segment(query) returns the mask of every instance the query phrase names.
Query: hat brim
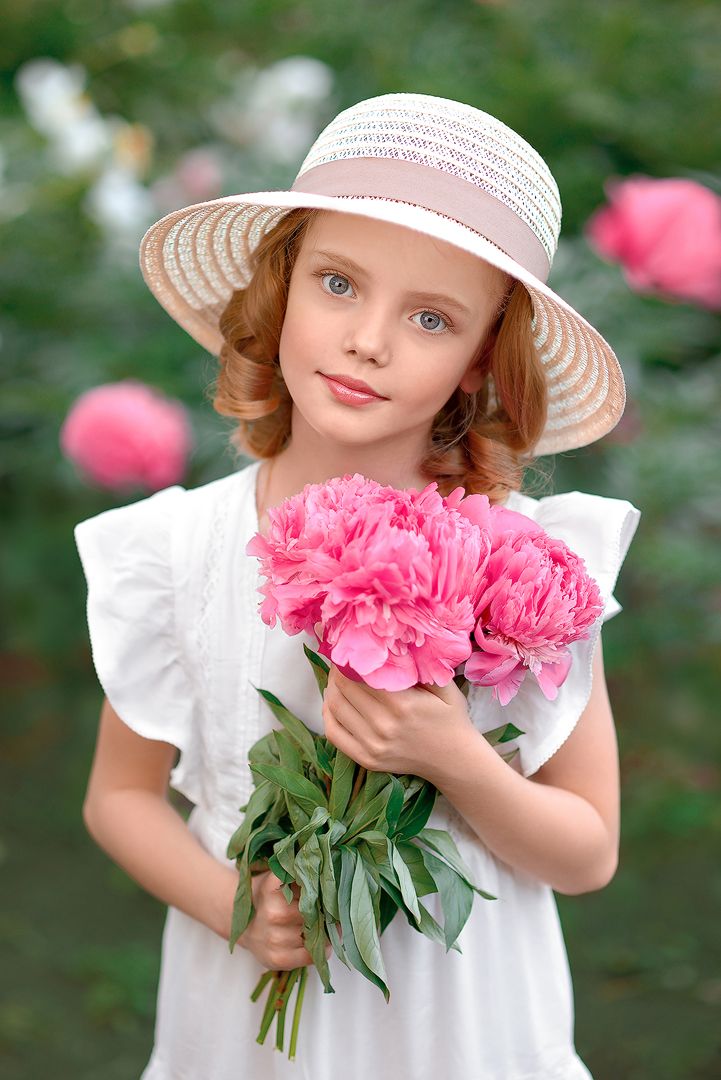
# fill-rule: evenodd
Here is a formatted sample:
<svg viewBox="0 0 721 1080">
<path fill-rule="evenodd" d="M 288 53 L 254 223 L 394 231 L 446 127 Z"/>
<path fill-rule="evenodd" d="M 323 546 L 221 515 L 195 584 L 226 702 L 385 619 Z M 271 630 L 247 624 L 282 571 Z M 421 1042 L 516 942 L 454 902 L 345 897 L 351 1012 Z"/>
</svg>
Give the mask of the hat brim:
<svg viewBox="0 0 721 1080">
<path fill-rule="evenodd" d="M 534 337 L 547 378 L 548 412 L 546 428 L 533 453 L 540 455 L 581 447 L 607 434 L 619 421 L 625 405 L 624 380 L 616 356 L 601 334 L 547 285 L 484 236 L 453 219 L 413 204 L 383 198 L 330 196 L 294 191 L 270 191 L 233 195 L 193 205 L 168 213 L 146 231 L 140 246 L 140 268 L 148 287 L 167 312 L 204 348 L 217 356 L 224 342 L 217 323 L 234 291 L 246 286 L 251 276 L 251 256 L 260 239 L 290 210 L 299 208 L 346 212 L 396 224 L 449 243 L 479 257 L 525 284 L 534 306 Z"/>
</svg>

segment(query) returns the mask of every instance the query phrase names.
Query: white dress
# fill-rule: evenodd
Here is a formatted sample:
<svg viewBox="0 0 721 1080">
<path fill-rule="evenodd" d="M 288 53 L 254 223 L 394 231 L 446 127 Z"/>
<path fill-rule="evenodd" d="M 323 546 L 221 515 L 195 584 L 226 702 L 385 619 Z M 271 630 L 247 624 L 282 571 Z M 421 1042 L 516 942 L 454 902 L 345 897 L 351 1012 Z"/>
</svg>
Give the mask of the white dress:
<svg viewBox="0 0 721 1080">
<path fill-rule="evenodd" d="M 163 938 L 154 1050 L 141 1080 L 449 1080 L 582 1080 L 590 1075 L 574 1050 L 572 985 L 554 897 L 550 887 L 494 858 L 441 796 L 429 824 L 449 830 L 480 885 L 499 899 L 476 898 L 457 953 L 425 939 L 398 915 L 381 938 L 391 997 L 388 1005 L 377 988 L 330 957 L 334 995 L 324 995 L 315 971 L 309 971 L 297 1057 L 292 1063 L 274 1049 L 272 1033 L 262 1048 L 255 1042 L 263 1006 L 248 1001 L 262 969 L 250 952 L 238 946 L 231 955 L 226 941 L 175 908 L 169 908 Z M 255 494 L 259 461 L 236 473 L 193 490 L 174 486 L 131 505 L 107 511 L 76 526 L 76 539 L 88 583 L 88 619 L 95 667 L 106 696 L 124 722 L 142 736 L 172 743 L 182 751 L 170 783 L 194 804 L 188 826 L 204 847 L 221 861 L 252 787 L 246 750 L 274 724 L 271 712 L 251 684 L 271 690 L 312 728 L 320 731 L 320 695 L 301 643 L 312 639 L 265 627 L 258 613 L 258 560 L 245 554 L 246 543 L 258 528 Z M 629 502 L 573 492 L 537 500 L 513 493 L 507 505 L 529 515 L 583 556 L 606 601 L 605 618 L 621 610 L 611 593 L 640 515 Z M 555 702 L 548 702 L 528 678 L 515 699 L 503 709 L 490 700 L 490 690 L 472 687 L 468 708 L 481 731 L 511 720 L 525 733 L 518 741 L 522 771 L 529 776 L 559 749 L 581 715 L 590 694 L 592 641 L 576 643 L 573 667 Z M 441 916 L 429 897 L 429 910 Z"/>
</svg>

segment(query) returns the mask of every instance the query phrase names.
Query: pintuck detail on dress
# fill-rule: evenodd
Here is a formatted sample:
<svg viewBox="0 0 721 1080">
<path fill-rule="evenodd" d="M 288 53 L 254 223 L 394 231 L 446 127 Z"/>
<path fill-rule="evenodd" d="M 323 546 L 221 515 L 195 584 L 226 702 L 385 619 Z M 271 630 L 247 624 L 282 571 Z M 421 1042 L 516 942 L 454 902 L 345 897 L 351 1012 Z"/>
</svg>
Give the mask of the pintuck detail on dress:
<svg viewBox="0 0 721 1080">
<path fill-rule="evenodd" d="M 234 949 L 202 924 L 170 907 L 164 933 L 154 1050 L 142 1080 L 333 1080 L 409 1076 L 421 1080 L 451 1075 L 473 1080 L 588 1080 L 589 1074 L 573 1049 L 572 983 L 551 888 L 496 860 L 443 798 L 439 799 L 430 824 L 451 830 L 479 885 L 499 898 L 495 901 L 476 900 L 460 941 L 462 953 L 447 953 L 396 917 L 383 936 L 383 948 L 392 996 L 389 1006 L 375 987 L 330 958 L 335 995 L 323 995 L 319 979 L 308 979 L 302 1036 L 296 1063 L 255 1042 L 260 1015 L 248 999 L 262 969 L 248 951 Z M 255 687 L 269 689 L 316 731 L 321 729 L 321 703 L 315 678 L 301 648 L 306 635 L 291 636 L 261 623 L 258 562 L 244 551 L 258 524 L 255 497 L 259 461 L 240 472 L 189 491 L 175 486 L 131 505 L 107 511 L 76 526 L 76 540 L 88 583 L 88 618 L 93 658 L 100 683 L 120 718 L 140 736 L 172 743 L 181 751 L 170 783 L 195 804 L 187 824 L 200 843 L 221 863 L 252 786 L 247 749 L 275 723 Z M 572 492 L 536 501 L 514 493 L 508 505 L 532 517 L 582 555 L 606 602 L 605 618 L 621 610 L 611 593 L 640 515 L 628 502 Z M 486 688 L 471 687 L 468 711 L 481 731 L 510 720 L 526 733 L 517 740 L 523 772 L 529 776 L 552 756 L 571 732 L 589 699 L 594 638 L 575 644 L 574 666 L 555 703 L 545 701 L 535 681 L 527 677 L 515 699 L 502 710 Z"/>
</svg>

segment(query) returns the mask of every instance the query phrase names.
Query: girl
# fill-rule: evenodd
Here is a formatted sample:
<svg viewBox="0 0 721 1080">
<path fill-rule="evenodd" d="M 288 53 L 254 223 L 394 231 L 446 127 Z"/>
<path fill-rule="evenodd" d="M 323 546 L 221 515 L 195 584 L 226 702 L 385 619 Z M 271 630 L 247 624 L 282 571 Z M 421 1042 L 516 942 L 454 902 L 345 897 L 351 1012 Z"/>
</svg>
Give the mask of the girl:
<svg viewBox="0 0 721 1080">
<path fill-rule="evenodd" d="M 467 701 L 455 684 L 388 693 L 348 681 L 333 666 L 323 707 L 300 641 L 260 621 L 257 561 L 244 553 L 250 536 L 267 525 L 267 510 L 311 483 L 357 471 L 386 485 L 420 488 L 434 480 L 444 495 L 460 484 L 533 517 L 584 557 L 606 600 L 605 618 L 620 610 L 611 593 L 639 517 L 630 503 L 575 492 L 534 501 L 517 490 L 531 456 L 583 445 L 610 431 L 622 413 L 625 389 L 617 361 L 605 340 L 545 284 L 561 225 L 558 192 L 546 164 L 528 144 L 502 123 L 469 105 L 423 95 L 395 94 L 364 101 L 340 114 L 316 140 L 290 191 L 234 195 L 174 212 L 149 229 L 140 261 L 149 286 L 173 317 L 221 361 L 215 408 L 237 420 L 236 443 L 256 461 L 241 471 L 192 491 L 177 486 L 79 524 L 75 533 L 89 585 L 88 615 L 95 667 L 106 694 L 83 816 L 94 839 L 149 891 L 170 905 L 164 933 L 155 1045 L 143 1080 L 306 1080 L 456 1077 L 471 1080 L 575 1080 L 590 1075 L 574 1051 L 571 983 L 553 895 L 601 889 L 615 873 L 619 832 L 618 760 L 598 633 L 575 646 L 572 671 L 553 703 L 529 679 L 503 711 L 487 690 L 473 687 Z M 396 917 L 382 938 L 392 1000 L 330 957 L 335 996 L 323 995 L 320 980 L 309 979 L 296 1062 L 254 1042 L 260 1015 L 248 996 L 262 971 L 308 964 L 297 901 L 287 903 L 270 872 L 254 878 L 256 914 L 231 956 L 228 945 L 236 875 L 225 849 L 252 787 L 246 751 L 273 723 L 255 687 L 269 688 L 310 725 L 367 768 L 412 773 L 429 778 L 441 791 L 431 824 L 451 831 L 478 884 L 499 899 L 476 900 L 457 952 L 446 953 Z M 518 765 L 509 766 L 480 734 L 508 720 L 520 727 Z M 169 782 L 195 805 L 186 824 L 166 799 Z"/>
</svg>

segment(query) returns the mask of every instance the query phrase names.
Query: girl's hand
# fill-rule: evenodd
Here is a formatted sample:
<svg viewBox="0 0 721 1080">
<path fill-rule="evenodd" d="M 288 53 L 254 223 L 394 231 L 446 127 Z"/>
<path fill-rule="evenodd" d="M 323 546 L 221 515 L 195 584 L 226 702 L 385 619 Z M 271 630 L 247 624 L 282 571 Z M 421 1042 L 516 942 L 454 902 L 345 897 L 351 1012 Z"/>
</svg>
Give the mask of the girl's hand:
<svg viewBox="0 0 721 1080">
<path fill-rule="evenodd" d="M 465 738 L 476 731 L 469 716 L 466 698 L 453 680 L 445 687 L 423 684 L 401 691 L 376 690 L 363 683 L 347 679 L 332 662 L 322 708 L 326 737 L 340 750 L 368 770 L 413 774 L 433 781 L 437 766 L 452 754 L 454 745 L 460 746 Z"/>
<path fill-rule="evenodd" d="M 312 959 L 304 945 L 302 935 L 303 920 L 298 907 L 298 886 L 292 885 L 295 898 L 290 904 L 281 891 L 281 882 L 271 871 L 255 874 L 252 880 L 253 902 L 255 913 L 247 928 L 239 940 L 239 944 L 251 951 L 258 961 L 268 969 L 283 971 L 312 964 Z"/>
</svg>

